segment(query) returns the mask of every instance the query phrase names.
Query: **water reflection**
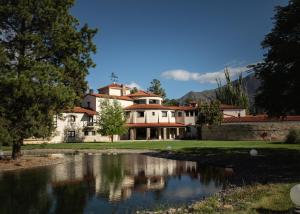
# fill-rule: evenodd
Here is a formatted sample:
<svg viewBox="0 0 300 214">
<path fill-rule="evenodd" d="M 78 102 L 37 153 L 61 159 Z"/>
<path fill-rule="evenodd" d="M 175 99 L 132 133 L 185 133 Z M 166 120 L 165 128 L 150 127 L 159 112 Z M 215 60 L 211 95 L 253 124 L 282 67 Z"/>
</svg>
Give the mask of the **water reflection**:
<svg viewBox="0 0 300 214">
<path fill-rule="evenodd" d="M 222 168 L 206 167 L 199 167 L 196 162 L 170 160 L 142 155 L 91 155 L 85 154 L 81 155 L 68 156 L 71 162 L 50 167 L 15 172 L 3 173 L 0 177 L 0 213 L 100 213 L 117 213 L 132 212 L 137 209 L 149 208 L 157 206 L 159 204 L 176 204 L 200 198 L 204 196 L 208 196 L 221 189 L 227 177 L 232 174 Z"/>
</svg>

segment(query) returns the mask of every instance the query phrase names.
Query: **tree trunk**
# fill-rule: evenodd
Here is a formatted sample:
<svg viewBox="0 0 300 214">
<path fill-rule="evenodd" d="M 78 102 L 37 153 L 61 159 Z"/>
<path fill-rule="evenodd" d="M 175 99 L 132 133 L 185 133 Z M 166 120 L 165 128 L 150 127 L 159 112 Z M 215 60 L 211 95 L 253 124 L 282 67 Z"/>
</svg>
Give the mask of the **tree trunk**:
<svg viewBox="0 0 300 214">
<path fill-rule="evenodd" d="M 202 124 L 198 126 L 198 137 L 201 141 L 202 140 Z"/>
<path fill-rule="evenodd" d="M 21 148 L 22 140 L 18 141 L 16 141 L 13 143 L 12 154 L 12 159 L 16 160 L 17 159 L 21 156 Z"/>
<path fill-rule="evenodd" d="M 114 139 L 113 140 L 114 136 L 112 134 L 111 137 L 111 143 L 113 143 Z"/>
</svg>

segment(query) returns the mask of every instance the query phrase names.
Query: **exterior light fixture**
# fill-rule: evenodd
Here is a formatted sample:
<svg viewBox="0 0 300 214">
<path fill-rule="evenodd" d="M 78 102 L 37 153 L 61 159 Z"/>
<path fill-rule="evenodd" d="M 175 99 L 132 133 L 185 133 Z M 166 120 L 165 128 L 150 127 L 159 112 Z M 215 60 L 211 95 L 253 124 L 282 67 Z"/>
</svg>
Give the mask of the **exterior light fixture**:
<svg viewBox="0 0 300 214">
<path fill-rule="evenodd" d="M 300 184 L 296 184 L 298 185 L 293 186 L 290 191 L 290 197 L 292 201 L 296 206 L 294 212 L 296 213 L 300 213 Z"/>
<path fill-rule="evenodd" d="M 251 156 L 257 156 L 258 155 L 258 151 L 255 149 L 251 149 L 249 153 Z"/>
</svg>

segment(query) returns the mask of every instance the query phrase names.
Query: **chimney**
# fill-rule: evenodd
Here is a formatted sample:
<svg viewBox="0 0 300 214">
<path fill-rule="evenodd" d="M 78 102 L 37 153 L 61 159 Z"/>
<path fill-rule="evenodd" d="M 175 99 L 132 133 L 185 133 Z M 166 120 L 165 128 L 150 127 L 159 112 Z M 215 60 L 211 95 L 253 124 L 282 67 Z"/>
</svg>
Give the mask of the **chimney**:
<svg viewBox="0 0 300 214">
<path fill-rule="evenodd" d="M 121 95 L 124 96 L 126 96 L 126 87 L 123 83 L 121 86 L 122 87 L 122 91 Z"/>
</svg>

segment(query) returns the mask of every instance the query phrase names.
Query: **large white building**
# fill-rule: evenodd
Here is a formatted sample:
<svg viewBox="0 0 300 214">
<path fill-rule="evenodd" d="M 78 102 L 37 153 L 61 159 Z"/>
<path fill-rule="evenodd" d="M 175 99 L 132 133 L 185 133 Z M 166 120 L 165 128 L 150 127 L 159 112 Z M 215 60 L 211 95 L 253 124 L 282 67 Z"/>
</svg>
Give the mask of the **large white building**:
<svg viewBox="0 0 300 214">
<path fill-rule="evenodd" d="M 37 143 L 48 142 L 52 143 L 71 142 L 81 141 L 85 142 L 104 141 L 108 141 L 111 139 L 107 136 L 101 136 L 97 131 L 98 127 L 96 122 L 98 118 L 98 112 L 101 111 L 100 104 L 104 99 L 117 100 L 124 109 L 127 120 L 128 133 L 122 136 L 114 136 L 114 140 L 165 140 L 170 139 L 193 138 L 197 137 L 197 129 L 194 127 L 197 119 L 197 108 L 196 103 L 186 106 L 165 106 L 161 104 L 163 100 L 160 96 L 144 91 L 139 91 L 130 95 L 130 89 L 124 85 L 114 83 L 98 89 L 98 93 L 90 93 L 86 94 L 81 107 L 75 107 L 72 112 L 66 112 L 55 118 L 55 122 L 56 130 L 51 138 L 43 140 L 33 139 L 25 141 L 25 143 Z M 224 117 L 236 117 L 245 116 L 245 109 L 233 106 L 225 105 L 221 105 Z"/>
</svg>

